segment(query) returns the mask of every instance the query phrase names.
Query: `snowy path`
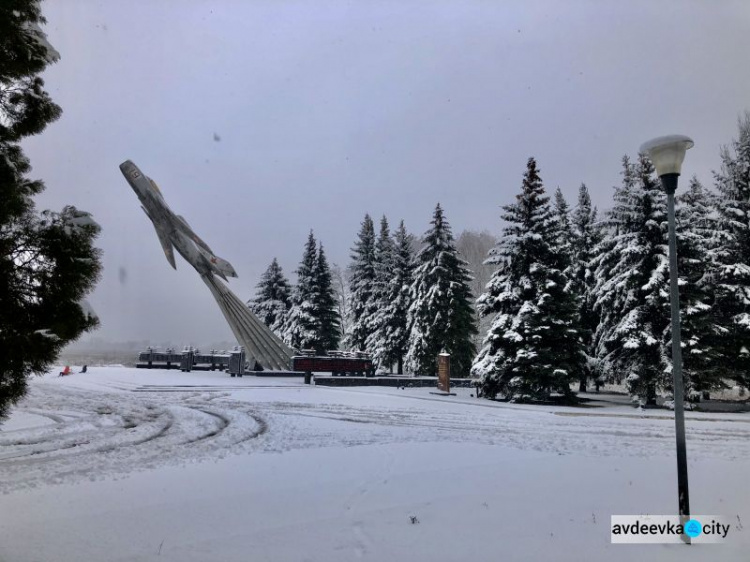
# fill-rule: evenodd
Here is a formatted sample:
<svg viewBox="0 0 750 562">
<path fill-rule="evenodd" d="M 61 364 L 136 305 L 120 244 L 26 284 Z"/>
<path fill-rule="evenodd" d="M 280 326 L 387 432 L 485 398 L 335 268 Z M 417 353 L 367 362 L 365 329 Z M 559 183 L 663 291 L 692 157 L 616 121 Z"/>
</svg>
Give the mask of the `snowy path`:
<svg viewBox="0 0 750 562">
<path fill-rule="evenodd" d="M 674 426 L 669 411 L 639 412 L 629 407 L 561 408 L 498 404 L 470 398 L 468 389 L 451 398 L 429 395 L 429 389 L 329 388 L 302 385 L 300 379 L 230 379 L 218 373 L 143 372 L 132 369 L 93 369 L 93 374 L 62 379 L 47 377 L 33 382 L 32 391 L 0 433 L 0 521 L 1 561 L 158 560 L 191 561 L 406 560 L 412 562 L 470 560 L 524 559 L 589 560 L 745 560 L 750 541 L 739 529 L 741 521 L 750 521 L 750 493 L 744 483 L 750 467 L 750 416 L 688 413 L 688 449 L 693 507 L 699 512 L 738 515 L 737 542 L 707 550 L 609 544 L 609 515 L 671 512 L 674 507 Z"/>
<path fill-rule="evenodd" d="M 49 418 L 51 425 L 0 432 L 0 491 L 49 483 L 123 475 L 136 470 L 253 451 L 278 452 L 319 447 L 421 442 L 466 442 L 554 453 L 561 455 L 600 456 L 622 455 L 633 456 L 671 455 L 673 448 L 673 423 L 668 415 L 611 414 L 587 411 L 544 411 L 476 401 L 453 404 L 446 400 L 434 400 L 428 395 L 388 395 L 393 403 L 387 407 L 341 403 L 363 394 L 356 391 L 332 392 L 324 387 L 302 387 L 306 395 L 315 394 L 314 401 L 259 401 L 234 389 L 227 384 L 177 385 L 103 385 L 108 393 L 63 386 L 55 380 L 36 384 L 19 411 Z M 707 417 L 688 421 L 690 452 L 702 458 L 750 459 L 750 418 L 726 419 Z M 247 389 L 256 392 L 272 390 L 276 398 L 301 390 L 287 384 L 255 384 Z"/>
</svg>

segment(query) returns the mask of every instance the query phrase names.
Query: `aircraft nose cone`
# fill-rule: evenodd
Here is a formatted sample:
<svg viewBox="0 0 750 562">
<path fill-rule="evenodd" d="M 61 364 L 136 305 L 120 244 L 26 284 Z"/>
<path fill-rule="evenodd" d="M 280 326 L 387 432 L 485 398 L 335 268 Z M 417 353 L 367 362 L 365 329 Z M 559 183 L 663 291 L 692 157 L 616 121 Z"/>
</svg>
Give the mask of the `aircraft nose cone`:
<svg viewBox="0 0 750 562">
<path fill-rule="evenodd" d="M 132 179 L 137 179 L 141 174 L 137 166 L 130 160 L 127 160 L 119 166 L 122 174 L 130 181 Z"/>
</svg>

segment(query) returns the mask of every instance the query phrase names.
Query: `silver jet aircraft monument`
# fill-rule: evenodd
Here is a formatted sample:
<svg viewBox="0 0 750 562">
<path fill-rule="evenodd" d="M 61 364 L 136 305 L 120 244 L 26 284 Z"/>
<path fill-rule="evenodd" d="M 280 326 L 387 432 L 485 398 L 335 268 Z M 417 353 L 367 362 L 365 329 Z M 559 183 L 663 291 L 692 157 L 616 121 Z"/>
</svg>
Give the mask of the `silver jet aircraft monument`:
<svg viewBox="0 0 750 562">
<path fill-rule="evenodd" d="M 214 276 L 218 276 L 226 281 L 228 277 L 237 277 L 235 270 L 227 261 L 215 255 L 208 245 L 195 234 L 184 218 L 173 213 L 167 204 L 155 182 L 148 177 L 131 161 L 127 160 L 120 165 L 121 172 L 138 197 L 146 214 L 153 224 L 168 262 L 176 269 L 173 248 L 196 270 L 213 295 L 239 343 L 244 346 L 251 366 L 256 361 L 264 367 L 274 370 L 290 370 L 293 353 L 291 349 L 255 316 L 245 304 L 223 283 Z"/>
</svg>

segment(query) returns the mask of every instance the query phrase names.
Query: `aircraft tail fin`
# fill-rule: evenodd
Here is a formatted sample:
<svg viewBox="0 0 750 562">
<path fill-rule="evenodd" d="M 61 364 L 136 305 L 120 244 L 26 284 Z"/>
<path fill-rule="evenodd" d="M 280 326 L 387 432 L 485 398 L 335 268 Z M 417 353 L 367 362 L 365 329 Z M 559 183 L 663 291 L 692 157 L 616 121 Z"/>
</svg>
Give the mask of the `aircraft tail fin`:
<svg viewBox="0 0 750 562">
<path fill-rule="evenodd" d="M 226 281 L 228 277 L 237 277 L 237 274 L 232 265 L 227 261 L 207 251 L 202 246 L 196 246 L 199 251 L 208 261 L 213 272 Z"/>
</svg>

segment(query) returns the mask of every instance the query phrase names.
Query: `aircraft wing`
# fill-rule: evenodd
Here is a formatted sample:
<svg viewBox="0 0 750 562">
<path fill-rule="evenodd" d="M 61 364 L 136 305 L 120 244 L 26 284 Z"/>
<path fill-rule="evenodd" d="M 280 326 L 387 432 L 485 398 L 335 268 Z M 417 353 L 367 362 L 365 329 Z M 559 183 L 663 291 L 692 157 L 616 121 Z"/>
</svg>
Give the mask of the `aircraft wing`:
<svg viewBox="0 0 750 562">
<path fill-rule="evenodd" d="M 195 233 L 185 219 L 180 215 L 176 215 L 177 221 L 185 234 L 189 236 L 197 245 L 211 254 L 214 254 L 210 247 Z"/>
<path fill-rule="evenodd" d="M 167 234 L 160 230 L 144 206 L 142 208 L 152 222 L 167 260 L 174 269 L 176 269 L 176 265 L 173 248 L 173 245 Z"/>
<path fill-rule="evenodd" d="M 174 269 L 176 269 L 176 266 L 173 249 L 173 244 L 166 235 L 155 225 L 155 229 L 159 238 L 162 248 L 165 254 L 167 260 Z"/>
</svg>

